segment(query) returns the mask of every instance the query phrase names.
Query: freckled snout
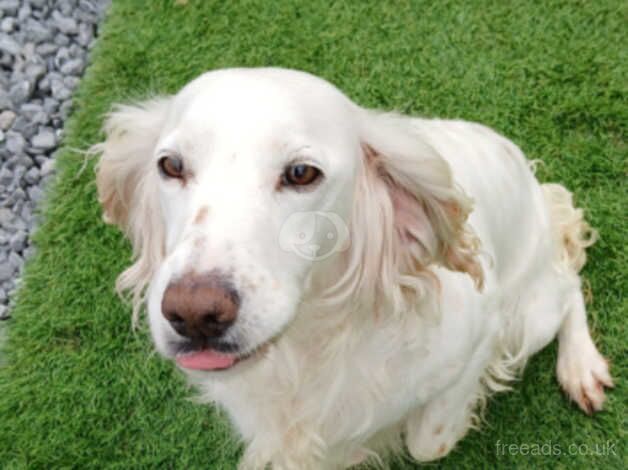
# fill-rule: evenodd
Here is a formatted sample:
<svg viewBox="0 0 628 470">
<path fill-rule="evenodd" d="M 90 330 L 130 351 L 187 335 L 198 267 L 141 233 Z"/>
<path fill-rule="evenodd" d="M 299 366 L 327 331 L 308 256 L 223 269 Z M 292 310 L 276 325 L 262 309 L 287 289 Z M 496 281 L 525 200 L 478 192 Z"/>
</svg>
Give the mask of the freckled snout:
<svg viewBox="0 0 628 470">
<path fill-rule="evenodd" d="M 236 320 L 240 303 L 240 299 L 236 290 L 225 276 L 213 272 L 208 274 L 200 274 L 194 273 L 188 274 L 170 283 L 164 293 L 162 301 L 162 313 L 176 332 L 183 336 L 196 340 L 218 339 Z"/>
</svg>

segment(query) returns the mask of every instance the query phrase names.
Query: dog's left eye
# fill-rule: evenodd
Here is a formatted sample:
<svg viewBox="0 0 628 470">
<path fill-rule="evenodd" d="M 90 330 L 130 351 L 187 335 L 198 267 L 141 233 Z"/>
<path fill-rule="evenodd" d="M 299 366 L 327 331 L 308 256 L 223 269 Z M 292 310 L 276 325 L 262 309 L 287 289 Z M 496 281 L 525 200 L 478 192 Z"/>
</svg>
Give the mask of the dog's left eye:
<svg viewBox="0 0 628 470">
<path fill-rule="evenodd" d="M 162 175 L 171 178 L 183 178 L 183 174 L 184 168 L 182 160 L 176 156 L 165 156 L 160 158 L 158 162 L 158 166 Z"/>
<path fill-rule="evenodd" d="M 294 164 L 286 167 L 282 176 L 282 184 L 285 186 L 305 186 L 310 185 L 317 181 L 322 176 L 322 172 L 316 167 L 306 164 Z"/>
</svg>

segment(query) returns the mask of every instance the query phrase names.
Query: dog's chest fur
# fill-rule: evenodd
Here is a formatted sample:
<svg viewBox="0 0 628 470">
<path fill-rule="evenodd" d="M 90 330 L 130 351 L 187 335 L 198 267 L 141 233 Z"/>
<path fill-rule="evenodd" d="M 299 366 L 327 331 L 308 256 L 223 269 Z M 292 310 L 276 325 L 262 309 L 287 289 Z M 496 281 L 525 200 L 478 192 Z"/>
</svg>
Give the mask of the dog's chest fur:
<svg viewBox="0 0 628 470">
<path fill-rule="evenodd" d="M 493 351 L 493 337 L 485 336 L 483 340 L 468 330 L 480 310 L 473 289 L 461 288 L 472 282 L 466 277 L 449 272 L 442 273 L 449 278 L 446 283 L 449 296 L 440 322 L 428 321 L 417 316 L 389 317 L 368 312 L 354 312 L 350 315 L 362 315 L 361 321 L 349 315 L 342 319 L 330 312 L 303 312 L 308 324 L 307 330 L 297 320 L 265 354 L 262 362 L 245 366 L 220 382 L 199 383 L 206 399 L 215 402 L 224 409 L 243 438 L 250 445 L 249 452 L 257 448 L 264 449 L 265 459 L 289 458 L 289 449 L 318 448 L 330 463 L 345 465 L 371 441 L 380 439 L 382 431 L 393 429 L 393 440 L 400 437 L 399 427 L 408 413 L 435 397 L 462 374 L 469 357 L 481 354 L 483 364 Z M 461 282 L 459 293 L 468 292 L 475 298 L 466 299 L 453 293 Z M 312 314 L 328 322 L 312 322 Z M 491 329 L 487 324 L 482 335 Z"/>
</svg>

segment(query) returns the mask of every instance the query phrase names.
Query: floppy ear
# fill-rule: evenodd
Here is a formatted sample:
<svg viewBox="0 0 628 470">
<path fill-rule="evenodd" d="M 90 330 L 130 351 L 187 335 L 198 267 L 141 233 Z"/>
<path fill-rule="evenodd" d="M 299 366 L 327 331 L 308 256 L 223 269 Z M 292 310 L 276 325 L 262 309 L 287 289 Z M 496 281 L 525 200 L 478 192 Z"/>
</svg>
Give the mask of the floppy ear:
<svg viewBox="0 0 628 470">
<path fill-rule="evenodd" d="M 143 297 L 143 293 L 149 281 L 154 268 L 163 256 L 164 244 L 164 233 L 155 191 L 156 185 L 155 177 L 156 173 L 152 167 L 152 155 L 168 111 L 169 99 L 160 98 L 133 105 L 117 105 L 107 116 L 104 127 L 106 138 L 104 142 L 94 145 L 89 152 L 100 156 L 96 169 L 97 175 L 96 180 L 99 199 L 103 209 L 104 221 L 119 226 L 132 243 L 134 263 L 118 277 L 116 287 L 118 291 L 131 290 L 134 309 L 134 320 L 136 320 Z"/>
<path fill-rule="evenodd" d="M 479 290 L 483 282 L 483 272 L 476 254 L 480 243 L 466 222 L 473 203 L 456 185 L 449 165 L 421 135 L 417 125 L 409 118 L 397 115 L 361 110 L 361 163 L 356 185 L 354 206 L 351 223 L 351 245 L 346 273 L 337 285 L 366 296 L 378 306 L 384 302 L 396 312 L 414 311 L 438 289 L 437 279 L 430 269 L 433 265 L 439 265 L 451 270 L 469 273 Z"/>
</svg>

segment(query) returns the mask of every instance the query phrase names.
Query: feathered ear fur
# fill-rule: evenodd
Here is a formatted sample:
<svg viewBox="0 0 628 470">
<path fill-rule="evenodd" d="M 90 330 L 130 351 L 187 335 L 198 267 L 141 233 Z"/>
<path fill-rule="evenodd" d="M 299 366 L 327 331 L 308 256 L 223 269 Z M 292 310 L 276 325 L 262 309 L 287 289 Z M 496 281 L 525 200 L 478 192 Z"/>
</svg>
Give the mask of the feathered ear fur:
<svg viewBox="0 0 628 470">
<path fill-rule="evenodd" d="M 367 301 L 379 306 L 383 303 L 397 312 L 416 311 L 424 300 L 431 300 L 429 294 L 438 289 L 438 283 L 430 268 L 436 264 L 452 270 L 469 273 L 479 289 L 483 283 L 483 272 L 477 257 L 479 242 L 466 222 L 473 203 L 455 184 L 449 164 L 421 136 L 419 130 L 414 128 L 411 119 L 402 116 L 362 110 L 361 129 L 362 149 L 360 173 L 357 179 L 351 226 L 351 246 L 344 275 L 333 290 L 332 297 L 344 292 L 354 292 Z"/>
<path fill-rule="evenodd" d="M 152 155 L 167 114 L 169 103 L 169 99 L 155 99 L 135 105 L 117 105 L 107 116 L 104 127 L 106 138 L 104 142 L 94 145 L 89 152 L 100 156 L 96 169 L 97 174 L 96 178 L 99 200 L 102 205 L 104 220 L 120 227 L 132 243 L 134 263 L 118 277 L 116 287 L 119 292 L 129 289 L 132 294 L 134 321 L 137 318 L 145 290 L 155 267 L 163 257 L 164 243 L 164 232 L 155 193 L 156 184 L 154 180 L 156 173 L 151 167 L 153 163 Z"/>
</svg>

